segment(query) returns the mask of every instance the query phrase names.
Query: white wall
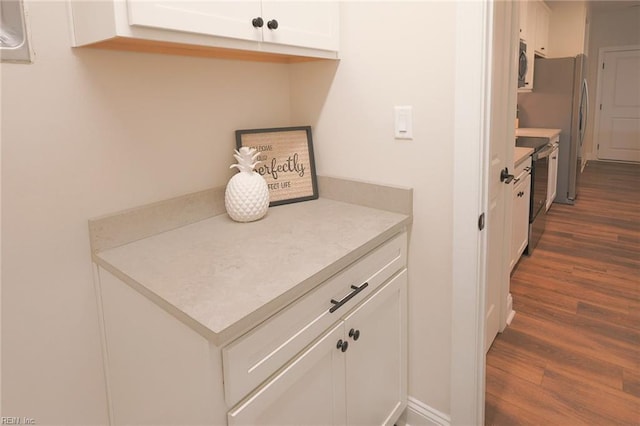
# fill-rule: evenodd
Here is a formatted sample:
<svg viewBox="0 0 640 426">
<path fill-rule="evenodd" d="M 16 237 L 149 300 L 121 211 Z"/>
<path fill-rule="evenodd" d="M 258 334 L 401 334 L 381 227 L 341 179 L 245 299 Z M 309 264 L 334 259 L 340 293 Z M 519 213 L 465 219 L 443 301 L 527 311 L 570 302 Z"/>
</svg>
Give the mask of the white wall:
<svg viewBox="0 0 640 426">
<path fill-rule="evenodd" d="M 640 7 L 632 7 L 625 6 L 609 11 L 599 11 L 595 8 L 590 15 L 589 47 L 588 51 L 587 76 L 589 87 L 590 108 L 585 136 L 585 144 L 582 150 L 589 159 L 597 159 L 595 136 L 593 132 L 595 123 L 595 114 L 597 107 L 595 103 L 597 94 L 598 58 L 600 48 L 607 47 L 614 47 L 634 45 L 640 45 Z"/>
<path fill-rule="evenodd" d="M 289 68 L 285 65 L 252 63 L 70 48 L 66 2 L 29 2 L 35 63 L 31 65 L 5 64 L 1 65 L 2 109 L 2 416 L 31 416 L 40 424 L 105 424 L 107 415 L 97 316 L 92 279 L 87 224 L 88 218 L 226 183 L 234 145 L 234 129 L 289 125 Z"/>
<path fill-rule="evenodd" d="M 444 413 L 450 413 L 452 259 L 454 90 L 456 2 L 345 2 L 341 10 L 341 63 L 298 64 L 291 69 L 292 121 L 311 124 L 314 129 L 315 150 L 318 173 L 414 187 L 414 221 L 409 254 L 409 395 Z M 401 141 L 393 139 L 393 105 L 413 105 L 414 141 Z"/>
</svg>

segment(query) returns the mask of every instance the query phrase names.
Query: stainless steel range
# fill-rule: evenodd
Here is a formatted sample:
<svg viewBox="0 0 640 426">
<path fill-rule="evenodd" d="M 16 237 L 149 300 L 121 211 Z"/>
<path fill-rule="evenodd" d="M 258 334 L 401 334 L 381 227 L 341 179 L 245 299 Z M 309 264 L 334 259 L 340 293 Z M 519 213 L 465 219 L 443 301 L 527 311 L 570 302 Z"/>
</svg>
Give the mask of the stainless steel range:
<svg viewBox="0 0 640 426">
<path fill-rule="evenodd" d="M 515 146 L 533 148 L 531 178 L 531 194 L 529 218 L 529 240 L 525 253 L 530 255 L 538 243 L 545 229 L 546 219 L 546 204 L 548 185 L 549 156 L 553 150 L 553 146 L 547 138 L 518 137 Z"/>
</svg>

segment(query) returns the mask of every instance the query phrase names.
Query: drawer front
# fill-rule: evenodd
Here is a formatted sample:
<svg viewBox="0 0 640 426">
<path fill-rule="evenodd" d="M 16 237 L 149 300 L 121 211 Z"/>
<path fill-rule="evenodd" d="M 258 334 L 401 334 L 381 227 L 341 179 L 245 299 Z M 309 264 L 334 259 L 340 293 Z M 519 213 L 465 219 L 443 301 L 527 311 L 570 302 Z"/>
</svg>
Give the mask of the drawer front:
<svg viewBox="0 0 640 426">
<path fill-rule="evenodd" d="M 259 326 L 222 349 L 224 377 L 225 399 L 229 406 L 233 406 L 313 341 L 326 330 L 399 270 L 406 266 L 407 250 L 407 233 L 402 233 L 382 245 L 331 278 L 314 290 Z"/>
<path fill-rule="evenodd" d="M 519 179 L 520 179 L 524 178 L 524 174 L 529 173 L 531 169 L 532 161 L 532 159 L 530 155 L 526 160 L 522 161 L 519 165 L 515 167 L 514 176 Z"/>
</svg>

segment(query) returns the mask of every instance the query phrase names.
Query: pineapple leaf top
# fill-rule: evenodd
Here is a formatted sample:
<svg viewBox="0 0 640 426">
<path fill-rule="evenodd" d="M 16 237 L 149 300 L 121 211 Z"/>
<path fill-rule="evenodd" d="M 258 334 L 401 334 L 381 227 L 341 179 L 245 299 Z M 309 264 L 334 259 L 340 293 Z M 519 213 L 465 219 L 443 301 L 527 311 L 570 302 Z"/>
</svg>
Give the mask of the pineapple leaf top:
<svg viewBox="0 0 640 426">
<path fill-rule="evenodd" d="M 239 150 L 235 150 L 234 156 L 238 162 L 237 164 L 232 164 L 230 168 L 236 167 L 242 172 L 246 172 L 251 173 L 259 162 L 260 161 L 255 161 L 258 156 L 261 153 L 254 148 L 245 147 L 241 147 Z"/>
</svg>

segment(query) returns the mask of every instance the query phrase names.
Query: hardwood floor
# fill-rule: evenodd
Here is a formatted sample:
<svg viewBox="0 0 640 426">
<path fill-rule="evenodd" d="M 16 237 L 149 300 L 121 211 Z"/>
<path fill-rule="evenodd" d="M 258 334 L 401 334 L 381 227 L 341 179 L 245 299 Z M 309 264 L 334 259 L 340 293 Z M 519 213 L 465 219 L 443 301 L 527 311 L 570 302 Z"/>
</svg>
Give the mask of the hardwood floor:
<svg viewBox="0 0 640 426">
<path fill-rule="evenodd" d="M 640 425 L 640 165 L 596 162 L 589 162 L 582 176 L 575 206 L 553 204 L 548 213 L 546 229 L 532 257 L 523 256 L 512 276 L 511 287 L 516 315 L 510 327 L 497 337 L 487 355 L 485 424 L 491 425 Z"/>
</svg>

